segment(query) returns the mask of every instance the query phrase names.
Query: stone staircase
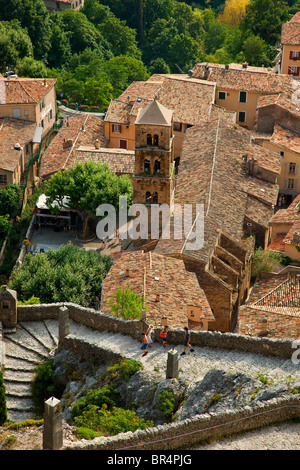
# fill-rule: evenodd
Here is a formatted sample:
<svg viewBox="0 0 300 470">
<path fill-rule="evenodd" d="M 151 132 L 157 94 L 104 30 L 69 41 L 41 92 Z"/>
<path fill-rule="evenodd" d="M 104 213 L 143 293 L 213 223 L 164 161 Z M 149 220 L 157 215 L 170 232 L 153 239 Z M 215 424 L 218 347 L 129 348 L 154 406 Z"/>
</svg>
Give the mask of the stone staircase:
<svg viewBox="0 0 300 470">
<path fill-rule="evenodd" d="M 34 376 L 34 371 L 38 364 L 51 357 L 58 343 L 58 320 L 42 320 L 38 321 L 18 323 L 16 333 L 6 332 L 4 336 L 4 381 L 6 389 L 8 419 L 18 422 L 28 419 L 38 419 L 34 412 L 31 391 L 31 382 Z M 192 383 L 202 380 L 206 373 L 215 368 L 224 370 L 228 373 L 242 372 L 256 379 L 258 374 L 264 374 L 270 378 L 274 384 L 279 384 L 283 381 L 292 380 L 300 381 L 300 370 L 298 365 L 293 364 L 291 360 L 265 356 L 244 352 L 195 346 L 195 352 L 180 357 L 179 362 L 180 376 Z M 140 348 L 140 343 L 129 336 L 117 333 L 101 332 L 70 321 L 70 334 L 85 342 L 130 359 L 138 360 L 142 362 L 146 370 L 157 373 L 165 379 L 168 351 L 175 348 L 180 354 L 183 349 L 182 345 L 174 346 L 170 344 L 164 349 L 160 343 L 153 343 L 148 355 L 143 359 Z"/>
<path fill-rule="evenodd" d="M 6 389 L 7 407 L 8 418 L 14 421 L 20 422 L 26 419 L 34 419 L 38 418 L 33 411 L 33 405 L 31 389 L 31 383 L 34 376 L 37 365 L 50 357 L 52 351 L 57 345 L 57 321 L 41 321 L 37 322 L 19 323 L 15 333 L 5 333 L 4 342 L 4 360 L 5 364 L 4 375 L 4 381 Z"/>
</svg>

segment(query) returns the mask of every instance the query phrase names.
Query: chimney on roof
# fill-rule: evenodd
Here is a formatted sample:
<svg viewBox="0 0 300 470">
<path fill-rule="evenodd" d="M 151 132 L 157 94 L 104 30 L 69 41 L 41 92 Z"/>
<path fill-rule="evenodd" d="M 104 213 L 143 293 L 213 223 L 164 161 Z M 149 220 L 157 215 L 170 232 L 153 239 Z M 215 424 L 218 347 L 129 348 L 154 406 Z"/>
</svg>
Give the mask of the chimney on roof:
<svg viewBox="0 0 300 470">
<path fill-rule="evenodd" d="M 64 139 L 63 144 L 63 149 L 66 149 L 72 147 L 73 143 L 72 139 Z"/>
<path fill-rule="evenodd" d="M 99 139 L 96 139 L 95 144 L 95 149 L 100 149 L 100 143 Z"/>
<path fill-rule="evenodd" d="M 156 294 L 156 302 L 160 302 L 160 294 Z"/>
<path fill-rule="evenodd" d="M 293 241 L 298 242 L 300 242 L 300 232 L 296 231 L 293 233 Z"/>
<path fill-rule="evenodd" d="M 263 318 L 261 321 L 261 329 L 259 333 L 260 336 L 264 336 L 268 334 L 268 320 L 267 318 Z"/>
<path fill-rule="evenodd" d="M 130 271 L 129 268 L 126 268 L 126 277 L 130 277 L 129 276 Z"/>
<path fill-rule="evenodd" d="M 225 64 L 225 70 L 229 70 L 229 64 Z"/>
<path fill-rule="evenodd" d="M 246 63 L 245 61 L 242 65 L 243 70 L 244 69 L 247 69 L 248 65 L 247 61 Z"/>
<path fill-rule="evenodd" d="M 246 154 L 245 153 L 242 157 L 242 169 L 245 174 L 248 174 L 248 155 Z"/>
</svg>

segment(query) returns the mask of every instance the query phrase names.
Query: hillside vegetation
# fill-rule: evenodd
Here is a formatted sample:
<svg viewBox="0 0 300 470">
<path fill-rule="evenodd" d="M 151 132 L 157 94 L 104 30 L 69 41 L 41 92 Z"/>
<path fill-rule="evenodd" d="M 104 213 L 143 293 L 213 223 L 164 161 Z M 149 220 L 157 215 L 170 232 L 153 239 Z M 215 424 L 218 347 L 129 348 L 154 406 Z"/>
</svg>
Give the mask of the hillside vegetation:
<svg viewBox="0 0 300 470">
<path fill-rule="evenodd" d="M 14 69 L 21 77 L 57 77 L 57 97 L 75 103 L 102 108 L 107 107 L 111 99 L 120 95 L 132 81 L 145 80 L 153 73 L 185 73 L 198 62 L 206 61 L 222 63 L 247 61 L 250 65 L 271 66 L 277 54 L 282 24 L 288 20 L 300 7 L 300 0 L 249 0 L 205 0 L 181 2 L 174 0 L 86 0 L 81 11 L 67 10 L 49 13 L 45 7 L 43 0 L 0 0 L 0 40 L 2 53 L 0 59 L 0 72 L 4 73 L 8 69 Z"/>
</svg>

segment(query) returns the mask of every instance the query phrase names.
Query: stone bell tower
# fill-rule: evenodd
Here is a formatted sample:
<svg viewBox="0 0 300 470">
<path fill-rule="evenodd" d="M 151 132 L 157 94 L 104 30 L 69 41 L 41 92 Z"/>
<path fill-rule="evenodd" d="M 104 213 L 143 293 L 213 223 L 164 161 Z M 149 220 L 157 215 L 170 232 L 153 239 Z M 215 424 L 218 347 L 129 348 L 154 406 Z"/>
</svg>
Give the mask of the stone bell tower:
<svg viewBox="0 0 300 470">
<path fill-rule="evenodd" d="M 173 143 L 173 112 L 165 107 L 155 100 L 140 111 L 135 122 L 135 169 L 133 177 L 134 203 L 146 204 L 150 209 L 152 204 L 167 204 L 171 207 L 173 203 L 174 195 L 174 185 L 175 173 Z"/>
<path fill-rule="evenodd" d="M 173 145 L 173 111 L 166 108 L 155 100 L 139 111 L 135 124 L 135 168 L 133 178 L 133 203 L 146 205 L 148 212 L 148 225 L 150 234 L 151 209 L 155 205 L 168 204 L 171 213 L 174 202 L 174 193 L 175 167 Z M 161 232 L 161 219 L 158 226 Z M 149 236 L 148 241 L 152 238 Z"/>
</svg>

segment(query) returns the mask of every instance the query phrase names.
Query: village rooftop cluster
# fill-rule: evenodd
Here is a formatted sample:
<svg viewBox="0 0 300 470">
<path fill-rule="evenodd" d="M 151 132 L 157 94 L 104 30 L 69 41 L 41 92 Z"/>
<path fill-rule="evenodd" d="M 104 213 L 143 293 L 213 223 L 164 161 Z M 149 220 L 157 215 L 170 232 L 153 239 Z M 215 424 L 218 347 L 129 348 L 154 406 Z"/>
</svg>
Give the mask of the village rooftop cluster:
<svg viewBox="0 0 300 470">
<path fill-rule="evenodd" d="M 174 222 L 174 207 L 202 204 L 204 208 L 204 245 L 196 250 L 187 249 L 187 238 L 163 237 L 135 240 L 113 258 L 113 265 L 103 283 L 102 290 L 101 311 L 109 314 L 109 300 L 117 288 L 129 285 L 137 293 L 144 296 L 147 307 L 147 320 L 152 324 L 211 331 L 234 332 L 245 335 L 295 339 L 300 336 L 300 192 L 299 169 L 300 155 L 300 68 L 297 63 L 300 51 L 300 12 L 282 27 L 281 53 L 275 69 L 238 64 L 198 63 L 186 74 L 154 74 L 146 81 L 134 82 L 116 99 L 112 100 L 104 117 L 78 112 L 64 120 L 57 120 L 58 109 L 55 90 L 56 79 L 31 79 L 0 76 L 0 190 L 12 182 L 21 186 L 23 208 L 35 185 L 48 180 L 57 171 L 66 171 L 79 162 L 93 161 L 106 164 L 118 175 L 129 175 L 132 181 L 134 204 L 144 204 L 150 212 L 153 204 L 166 204 L 170 209 L 170 222 Z M 293 260 L 289 265 L 263 275 L 255 284 L 251 285 L 251 262 L 254 251 L 259 248 L 273 251 Z M 192 226 L 197 223 L 197 214 L 193 213 Z"/>
</svg>

